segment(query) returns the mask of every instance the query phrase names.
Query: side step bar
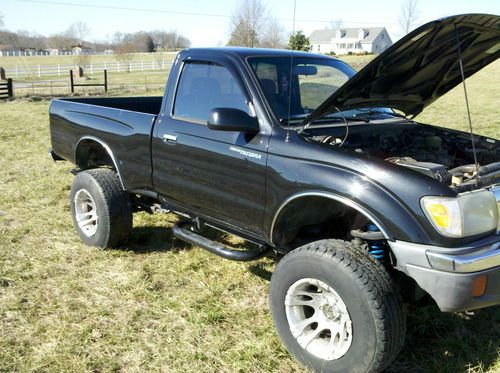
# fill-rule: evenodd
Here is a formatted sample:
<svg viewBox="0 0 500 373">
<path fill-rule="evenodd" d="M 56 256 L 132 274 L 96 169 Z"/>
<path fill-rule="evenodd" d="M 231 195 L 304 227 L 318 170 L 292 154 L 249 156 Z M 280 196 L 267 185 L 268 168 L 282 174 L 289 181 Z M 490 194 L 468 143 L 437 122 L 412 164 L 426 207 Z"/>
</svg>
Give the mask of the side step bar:
<svg viewBox="0 0 500 373">
<path fill-rule="evenodd" d="M 176 224 L 172 228 L 174 236 L 179 239 L 202 248 L 212 253 L 227 259 L 237 261 L 249 261 L 258 259 L 264 256 L 268 252 L 270 248 L 264 245 L 256 247 L 257 248 L 246 250 L 237 250 L 229 248 L 222 244 L 211 240 L 196 233 L 190 230 L 192 223 L 188 221 Z"/>
</svg>

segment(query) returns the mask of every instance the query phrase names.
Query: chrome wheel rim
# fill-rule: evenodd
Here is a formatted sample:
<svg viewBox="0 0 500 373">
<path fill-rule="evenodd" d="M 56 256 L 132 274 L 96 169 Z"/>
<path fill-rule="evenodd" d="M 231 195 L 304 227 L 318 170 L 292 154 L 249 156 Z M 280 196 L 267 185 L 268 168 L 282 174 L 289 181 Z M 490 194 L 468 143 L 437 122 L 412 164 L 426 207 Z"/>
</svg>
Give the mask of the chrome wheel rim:
<svg viewBox="0 0 500 373">
<path fill-rule="evenodd" d="M 85 189 L 81 189 L 76 192 L 74 199 L 75 213 L 76 221 L 80 229 L 86 236 L 90 237 L 96 234 L 98 226 L 98 217 L 96 207 L 94 200 L 89 192 Z"/>
<path fill-rule="evenodd" d="M 311 278 L 305 278 L 295 282 L 287 292 L 285 300 L 285 310 L 291 333 L 301 347 L 316 357 L 326 360 L 337 360 L 346 354 L 352 344 L 352 322 L 346 306 L 339 294 L 332 288 L 322 281 Z"/>
</svg>

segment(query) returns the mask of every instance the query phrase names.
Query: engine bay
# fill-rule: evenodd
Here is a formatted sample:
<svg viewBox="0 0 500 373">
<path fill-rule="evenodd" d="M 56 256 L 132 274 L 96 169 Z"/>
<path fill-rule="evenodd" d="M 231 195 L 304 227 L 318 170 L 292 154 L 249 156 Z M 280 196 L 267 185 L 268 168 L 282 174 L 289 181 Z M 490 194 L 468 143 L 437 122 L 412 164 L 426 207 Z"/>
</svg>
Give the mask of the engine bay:
<svg viewBox="0 0 500 373">
<path fill-rule="evenodd" d="M 381 159 L 408 168 L 445 183 L 453 188 L 461 190 L 471 189 L 479 179 L 493 181 L 500 179 L 500 142 L 490 138 L 474 135 L 477 166 L 475 160 L 470 134 L 463 132 L 416 123 L 405 120 L 387 123 L 373 123 L 348 125 L 312 126 L 302 133 L 307 139 L 337 148 L 341 148 Z"/>
</svg>

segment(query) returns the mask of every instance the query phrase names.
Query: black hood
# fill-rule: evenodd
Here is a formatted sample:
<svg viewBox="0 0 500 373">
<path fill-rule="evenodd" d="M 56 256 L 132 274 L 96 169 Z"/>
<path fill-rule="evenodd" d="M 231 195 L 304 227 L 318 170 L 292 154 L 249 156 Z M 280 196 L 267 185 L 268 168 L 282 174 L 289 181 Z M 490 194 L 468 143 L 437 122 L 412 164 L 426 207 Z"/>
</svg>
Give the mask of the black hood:
<svg viewBox="0 0 500 373">
<path fill-rule="evenodd" d="M 462 56 L 464 73 L 467 78 L 500 57 L 500 16 L 484 14 L 466 14 L 444 18 L 425 24 L 404 37 L 372 61 L 341 87 L 308 116 L 305 123 L 321 116 L 336 112 L 336 106 L 340 110 L 373 107 L 388 107 L 399 110 L 410 116 L 415 116 L 427 106 L 462 82 L 457 44 L 458 38 Z"/>
</svg>

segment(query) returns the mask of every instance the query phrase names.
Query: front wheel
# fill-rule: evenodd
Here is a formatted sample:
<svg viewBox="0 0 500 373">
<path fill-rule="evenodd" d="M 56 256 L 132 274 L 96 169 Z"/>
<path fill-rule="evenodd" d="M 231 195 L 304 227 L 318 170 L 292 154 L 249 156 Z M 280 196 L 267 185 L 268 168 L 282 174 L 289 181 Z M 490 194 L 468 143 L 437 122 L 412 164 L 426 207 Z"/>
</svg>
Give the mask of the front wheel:
<svg viewBox="0 0 500 373">
<path fill-rule="evenodd" d="M 79 236 L 84 243 L 91 246 L 97 246 L 103 248 L 116 246 L 124 242 L 131 232 L 132 226 L 132 208 L 129 194 L 123 190 L 117 173 L 109 169 L 102 168 L 83 171 L 77 174 L 73 182 L 70 195 L 70 205 L 74 224 Z"/>
<path fill-rule="evenodd" d="M 270 308 L 278 334 L 288 350 L 299 362 L 316 372 L 378 372 L 388 366 L 398 354 L 403 344 L 406 328 L 406 320 L 399 294 L 394 288 L 389 275 L 383 266 L 348 242 L 337 240 L 322 240 L 301 247 L 287 254 L 278 264 L 271 280 L 270 289 Z"/>
</svg>

